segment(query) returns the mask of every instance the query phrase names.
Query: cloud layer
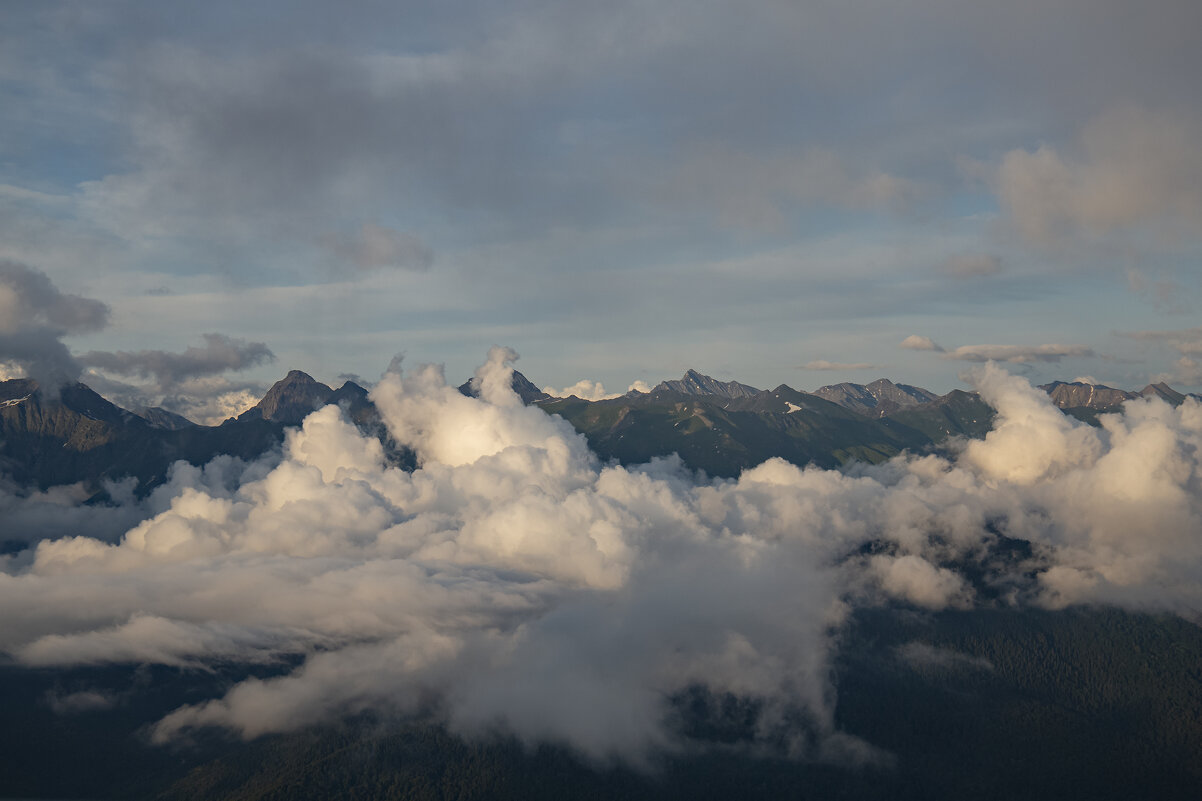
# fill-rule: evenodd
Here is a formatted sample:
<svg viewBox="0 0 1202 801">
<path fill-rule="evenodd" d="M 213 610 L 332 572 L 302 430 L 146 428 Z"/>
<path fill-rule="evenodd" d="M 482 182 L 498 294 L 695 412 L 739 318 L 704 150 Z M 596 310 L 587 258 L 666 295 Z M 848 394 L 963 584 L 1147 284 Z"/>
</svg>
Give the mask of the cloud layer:
<svg viewBox="0 0 1202 801">
<path fill-rule="evenodd" d="M 503 729 L 528 741 L 564 742 L 592 757 L 633 759 L 678 745 L 665 712 L 671 695 L 697 685 L 764 701 L 759 732 L 804 754 L 834 737 L 831 640 L 850 608 L 891 601 L 934 610 L 982 603 L 980 571 L 1000 535 L 1031 541 L 1034 555 L 1024 565 L 984 570 L 991 595 L 1011 604 L 1117 603 L 1196 614 L 1202 606 L 1202 406 L 1192 400 L 1175 409 L 1158 400 L 1134 401 L 1095 430 L 1066 417 L 1024 380 L 987 365 L 976 373 L 977 388 L 998 413 L 995 429 L 951 458 L 904 455 L 880 466 L 830 472 L 771 460 L 730 481 L 698 480 L 672 458 L 633 468 L 601 464 L 567 423 L 521 403 L 509 388 L 513 352 L 497 348 L 477 374 L 481 398 L 462 396 L 433 365 L 388 372 L 371 393 L 394 439 L 417 452 L 420 466 L 411 473 L 388 465 L 380 441 L 363 435 L 331 405 L 289 432 L 283 453 L 250 466 L 224 458 L 201 470 L 180 464 L 120 540 L 65 535 L 10 558 L 0 577 L 0 648 L 22 664 L 39 666 L 150 662 L 187 667 L 218 661 L 264 662 L 299 653 L 302 664 L 279 679 L 248 679 L 217 698 L 180 708 L 154 725 L 154 738 L 164 742 L 201 726 L 225 726 L 247 737 L 292 729 L 369 707 L 404 713 L 434 704 L 451 728 L 466 734 Z M 803 732 L 791 727 L 798 714 L 811 723 Z"/>
</svg>

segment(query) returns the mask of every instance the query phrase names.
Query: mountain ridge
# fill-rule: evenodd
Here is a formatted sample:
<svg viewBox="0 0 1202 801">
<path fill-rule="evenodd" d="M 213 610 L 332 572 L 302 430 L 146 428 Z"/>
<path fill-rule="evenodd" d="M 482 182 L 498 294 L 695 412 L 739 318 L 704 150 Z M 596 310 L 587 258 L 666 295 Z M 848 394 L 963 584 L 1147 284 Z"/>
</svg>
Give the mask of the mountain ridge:
<svg viewBox="0 0 1202 801">
<path fill-rule="evenodd" d="M 762 390 L 736 381 L 722 382 L 701 373 L 693 369 L 688 369 L 681 379 L 661 381 L 658 385 L 652 388 L 651 393 L 666 391 L 674 392 L 686 395 L 713 395 L 729 399 L 754 396 Z"/>
<path fill-rule="evenodd" d="M 989 429 L 994 413 L 976 394 L 956 389 L 942 397 L 921 388 L 880 378 L 868 385 L 840 384 L 826 398 L 781 384 L 772 390 L 759 390 L 737 381 L 721 382 L 690 369 L 679 382 L 663 382 L 648 393 L 635 392 L 603 401 L 552 398 L 515 370 L 511 384 L 523 402 L 561 416 L 586 438 L 600 458 L 631 464 L 677 452 L 688 467 L 727 477 L 776 455 L 800 465 L 835 467 L 854 461 L 878 462 L 904 451 L 938 450 L 952 437 L 982 437 Z M 163 409 L 124 410 L 83 384 L 65 385 L 56 396 L 45 397 L 31 379 L 0 381 L 0 471 L 19 484 L 32 483 L 41 487 L 85 481 L 97 492 L 103 480 L 134 476 L 143 494 L 164 481 L 172 463 L 180 459 L 200 466 L 221 453 L 252 460 L 282 443 L 286 426 L 299 424 L 311 411 L 334 402 L 366 433 L 379 437 L 394 462 L 413 467 L 416 456 L 392 443 L 367 390 L 350 380 L 335 390 L 297 369 L 275 383 L 255 406 L 217 426 L 198 425 Z M 1042 387 L 1065 413 L 1095 425 L 1099 414 L 1119 409 L 1111 400 L 1153 396 L 1178 405 L 1190 397 L 1160 381 L 1137 393 L 1081 382 L 1056 382 Z M 464 395 L 474 394 L 470 380 L 458 388 Z M 1095 406 L 1067 406 L 1083 401 Z"/>
</svg>

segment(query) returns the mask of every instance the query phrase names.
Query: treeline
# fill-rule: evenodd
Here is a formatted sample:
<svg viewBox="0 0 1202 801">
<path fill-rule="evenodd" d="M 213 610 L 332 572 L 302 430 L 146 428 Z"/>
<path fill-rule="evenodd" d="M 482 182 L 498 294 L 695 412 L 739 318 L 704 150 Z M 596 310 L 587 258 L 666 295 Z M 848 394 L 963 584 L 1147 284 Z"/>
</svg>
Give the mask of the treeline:
<svg viewBox="0 0 1202 801">
<path fill-rule="evenodd" d="M 673 720 L 685 744 L 675 753 L 652 756 L 646 765 L 592 764 L 553 744 L 530 749 L 500 735 L 467 742 L 429 721 L 403 721 L 365 716 L 326 727 L 244 743 L 217 730 L 176 748 L 152 748 L 145 743 L 145 724 L 182 703 L 213 697 L 242 675 L 232 666 L 205 674 L 161 668 L 58 671 L 0 670 L 0 796 L 254 800 L 282 799 L 781 799 L 1193 799 L 1202 785 L 1202 629 L 1178 617 L 1096 609 L 1054 611 L 995 609 L 931 614 L 901 609 L 860 611 L 841 633 L 831 678 L 837 689 L 836 723 L 840 731 L 872 746 L 874 759 L 857 764 L 787 756 L 787 745 L 753 737 L 757 702 L 693 689 L 675 698 Z M 82 689 L 96 690 L 113 699 L 108 709 L 57 714 L 52 704 Z M 793 733 L 814 734 L 800 715 Z"/>
</svg>

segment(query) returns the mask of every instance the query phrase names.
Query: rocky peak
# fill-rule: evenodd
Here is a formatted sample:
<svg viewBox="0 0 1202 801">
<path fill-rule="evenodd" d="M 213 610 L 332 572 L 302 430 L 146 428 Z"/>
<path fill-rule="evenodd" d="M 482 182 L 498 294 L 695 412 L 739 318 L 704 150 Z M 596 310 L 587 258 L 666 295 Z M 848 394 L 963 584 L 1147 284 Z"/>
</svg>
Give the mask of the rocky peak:
<svg viewBox="0 0 1202 801">
<path fill-rule="evenodd" d="M 1175 390 L 1162 381 L 1155 384 L 1150 384 L 1138 393 L 1140 397 L 1148 398 L 1151 397 L 1158 397 L 1175 406 L 1183 402 L 1187 396 Z"/>
<path fill-rule="evenodd" d="M 524 404 L 528 405 L 551 399 L 550 395 L 541 391 L 538 387 L 526 378 L 521 372 L 514 369 L 511 380 L 511 387 Z M 479 397 L 478 388 L 473 385 L 474 379 L 470 379 L 457 388 L 462 394 L 472 397 Z"/>
<path fill-rule="evenodd" d="M 930 402 L 938 398 L 936 394 L 923 388 L 905 384 L 897 384 L 886 378 L 881 378 L 866 385 L 865 389 L 879 401 L 890 401 L 901 406 L 907 406 Z"/>
<path fill-rule="evenodd" d="M 1095 409 L 1105 409 L 1117 406 L 1127 400 L 1138 397 L 1136 394 L 1104 385 L 1097 385 L 1085 382 L 1069 382 L 1055 381 L 1038 387 L 1046 392 L 1058 407 L 1064 409 L 1085 407 Z"/>
<path fill-rule="evenodd" d="M 258 404 L 238 417 L 238 420 L 261 419 L 293 425 L 300 423 L 308 414 L 326 404 L 334 392 L 330 387 L 315 380 L 308 374 L 298 370 L 292 370 L 282 379 L 273 385 Z"/>
<path fill-rule="evenodd" d="M 681 379 L 664 381 L 657 385 L 652 391 L 670 391 L 688 395 L 711 395 L 729 399 L 748 397 L 758 394 L 761 390 L 736 381 L 722 382 L 689 368 Z"/>
</svg>

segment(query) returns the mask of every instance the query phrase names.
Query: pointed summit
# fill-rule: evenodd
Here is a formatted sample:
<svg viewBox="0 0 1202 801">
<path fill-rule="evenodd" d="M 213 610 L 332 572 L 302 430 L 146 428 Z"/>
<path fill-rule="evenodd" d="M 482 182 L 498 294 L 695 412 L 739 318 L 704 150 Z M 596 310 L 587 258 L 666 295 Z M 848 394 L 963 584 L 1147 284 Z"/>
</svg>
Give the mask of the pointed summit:
<svg viewBox="0 0 1202 801">
<path fill-rule="evenodd" d="M 930 402 L 938 398 L 936 394 L 925 389 L 911 385 L 895 383 L 886 378 L 881 378 L 865 385 L 865 389 L 880 402 L 891 401 L 901 406 L 907 406 Z"/>
<path fill-rule="evenodd" d="M 247 420 L 260 419 L 292 425 L 299 424 L 308 414 L 326 404 L 334 391 L 329 387 L 315 380 L 308 374 L 298 370 L 292 370 L 286 376 L 271 387 L 259 403 L 239 416 L 237 420 Z"/>
<path fill-rule="evenodd" d="M 1155 384 L 1150 384 L 1138 393 L 1141 397 L 1147 398 L 1152 397 L 1158 397 L 1172 405 L 1177 406 L 1184 402 L 1186 396 L 1170 387 L 1168 384 L 1162 381 Z"/>
<path fill-rule="evenodd" d="M 736 381 L 722 382 L 689 368 L 681 379 L 664 381 L 653 388 L 652 392 L 669 391 L 689 395 L 711 395 L 729 399 L 755 396 L 760 390 Z"/>
<path fill-rule="evenodd" d="M 551 399 L 551 396 L 543 392 L 520 372 L 514 369 L 512 376 L 511 383 L 512 388 L 524 404 L 528 405 Z M 458 387 L 459 391 L 464 395 L 471 397 L 479 397 L 478 389 L 472 386 L 474 379 L 470 379 Z"/>
</svg>

